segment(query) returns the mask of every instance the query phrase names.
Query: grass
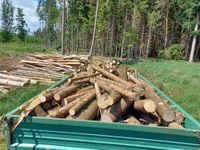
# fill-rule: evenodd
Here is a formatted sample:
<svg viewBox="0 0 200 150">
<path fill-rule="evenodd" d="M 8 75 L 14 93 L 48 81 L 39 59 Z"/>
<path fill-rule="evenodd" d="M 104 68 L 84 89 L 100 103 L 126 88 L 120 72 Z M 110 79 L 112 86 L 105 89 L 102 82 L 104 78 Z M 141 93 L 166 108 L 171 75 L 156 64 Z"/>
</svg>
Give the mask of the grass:
<svg viewBox="0 0 200 150">
<path fill-rule="evenodd" d="M 9 93 L 1 97 L 0 98 L 0 116 L 1 116 L 12 110 L 18 106 L 22 104 L 26 101 L 30 99 L 38 94 L 45 89 L 49 88 L 48 87 L 48 85 L 41 84 L 38 84 L 34 85 L 30 85 L 26 87 L 17 89 L 15 90 L 10 91 Z M 1 150 L 5 149 L 5 139 L 2 133 L 1 132 L 1 123 L 0 125 L 0 150 Z"/>
<path fill-rule="evenodd" d="M 25 43 L 27 44 L 21 43 L 10 43 L 6 44 L 0 43 L 0 57 L 13 57 L 20 56 L 24 55 L 28 53 L 36 53 L 34 52 L 43 53 L 48 53 L 54 51 L 54 49 L 50 47 L 50 48 L 46 49 L 43 45 L 39 44 L 35 44 Z"/>
<path fill-rule="evenodd" d="M 35 85 L 30 85 L 26 87 L 22 88 L 19 88 L 15 90 L 11 91 L 7 94 L 1 97 L 0 98 L 0 116 L 1 116 L 6 113 L 15 108 L 26 101 L 30 99 L 34 96 L 41 92 L 43 90 L 47 88 L 48 88 L 48 86 L 43 84 L 37 84 Z"/>
<path fill-rule="evenodd" d="M 142 60 L 138 62 L 137 62 L 132 65 L 133 67 L 137 68 L 138 72 L 139 72 L 152 81 L 157 87 L 163 91 L 183 108 L 195 118 L 199 121 L 200 121 L 200 64 L 196 63 L 189 63 L 185 61 L 165 60 Z"/>
</svg>

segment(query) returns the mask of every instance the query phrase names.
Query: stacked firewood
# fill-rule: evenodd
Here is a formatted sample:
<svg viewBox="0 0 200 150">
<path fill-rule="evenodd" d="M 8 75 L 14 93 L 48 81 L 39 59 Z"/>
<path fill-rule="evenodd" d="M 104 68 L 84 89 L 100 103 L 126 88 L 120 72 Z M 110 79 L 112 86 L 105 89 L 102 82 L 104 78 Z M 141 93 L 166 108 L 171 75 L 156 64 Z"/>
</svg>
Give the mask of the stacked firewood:
<svg viewBox="0 0 200 150">
<path fill-rule="evenodd" d="M 87 65 L 87 57 L 83 55 L 84 56 L 79 56 L 75 55 L 65 56 L 57 54 L 38 54 L 36 55 L 28 55 L 25 59 L 21 60 L 20 65 L 16 66 L 15 69 L 9 72 L 11 75 L 24 77 L 27 78 L 39 81 L 40 82 L 47 83 L 51 84 L 63 78 L 66 73 L 70 73 L 86 65 Z"/>
<path fill-rule="evenodd" d="M 154 89 L 142 80 L 139 79 L 135 70 L 121 67 L 117 67 L 111 70 L 105 66 L 100 66 L 91 64 L 93 65 L 88 65 L 87 69 L 77 74 L 71 78 L 65 83 L 58 87 L 45 91 L 39 96 L 22 107 L 22 115 L 20 121 L 27 115 L 36 116 L 53 117 L 70 119 L 93 120 L 97 120 L 105 122 L 118 122 L 130 124 L 141 124 L 155 126 L 167 126 L 175 128 L 183 128 L 184 117 L 182 113 L 173 110 L 170 106 L 167 101 L 158 96 Z"/>
</svg>

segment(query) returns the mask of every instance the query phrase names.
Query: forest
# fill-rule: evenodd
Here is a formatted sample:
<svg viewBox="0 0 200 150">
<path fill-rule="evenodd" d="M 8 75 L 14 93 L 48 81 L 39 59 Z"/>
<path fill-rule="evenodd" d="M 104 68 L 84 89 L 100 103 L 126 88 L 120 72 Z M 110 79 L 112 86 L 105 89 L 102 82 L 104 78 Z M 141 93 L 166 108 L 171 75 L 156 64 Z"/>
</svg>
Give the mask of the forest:
<svg viewBox="0 0 200 150">
<path fill-rule="evenodd" d="M 200 31 L 199 27 L 200 21 L 200 5 L 199 0 L 128 0 L 124 1 L 118 0 L 45 0 L 39 0 L 36 12 L 35 12 L 39 18 L 40 26 L 34 33 L 30 33 L 24 17 L 23 10 L 20 8 L 14 8 L 11 0 L 3 0 L 1 18 L 1 42 L 6 43 L 18 41 L 19 42 L 27 42 L 40 43 L 46 47 L 54 47 L 58 50 L 64 49 L 63 53 L 67 54 L 88 52 L 92 50 L 92 54 L 124 58 L 146 58 L 150 57 L 154 58 L 177 59 L 182 59 L 191 61 L 200 59 Z M 17 16 L 13 17 L 13 9 L 17 9 Z M 14 17 L 18 23 L 14 27 Z"/>
</svg>

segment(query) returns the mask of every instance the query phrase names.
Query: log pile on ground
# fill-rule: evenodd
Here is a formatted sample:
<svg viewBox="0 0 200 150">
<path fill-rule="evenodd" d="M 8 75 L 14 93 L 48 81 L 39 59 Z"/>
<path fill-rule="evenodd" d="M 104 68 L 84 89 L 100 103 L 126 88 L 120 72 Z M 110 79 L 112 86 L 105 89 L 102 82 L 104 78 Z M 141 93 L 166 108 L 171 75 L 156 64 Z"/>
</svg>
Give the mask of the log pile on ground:
<svg viewBox="0 0 200 150">
<path fill-rule="evenodd" d="M 9 90 L 14 89 L 18 87 L 23 87 L 31 83 L 36 83 L 38 82 L 34 80 L 30 80 L 27 78 L 16 76 L 9 75 L 4 73 L 3 71 L 1 74 L 0 72 L 0 94 L 4 94 L 8 92 Z"/>
<path fill-rule="evenodd" d="M 13 76 L 18 76 L 32 80 L 35 80 L 39 82 L 50 84 L 55 83 L 53 82 L 58 81 L 63 78 L 65 74 L 68 74 L 73 72 L 87 65 L 88 61 L 88 60 L 87 56 L 83 55 L 78 55 L 80 56 L 75 55 L 65 56 L 57 54 L 38 54 L 36 55 L 29 55 L 25 57 L 27 58 L 20 60 L 20 65 L 17 66 L 9 72 L 6 74 L 9 74 Z"/>
<path fill-rule="evenodd" d="M 113 70 L 105 66 L 100 66 L 91 64 L 87 66 L 87 68 L 76 74 L 65 83 L 58 87 L 44 92 L 38 97 L 24 106 L 22 109 L 21 121 L 26 115 L 36 116 L 55 117 L 60 118 L 73 119 L 94 120 L 98 120 L 104 122 L 118 122 L 130 124 L 141 124 L 155 126 L 168 126 L 174 128 L 183 128 L 183 123 L 184 117 L 182 113 L 173 110 L 167 102 L 167 101 L 158 96 L 152 87 L 138 78 L 135 70 L 121 67 L 116 67 Z M 15 125 L 13 129 L 17 126 Z M 119 65 L 111 65 L 115 66 Z"/>
</svg>

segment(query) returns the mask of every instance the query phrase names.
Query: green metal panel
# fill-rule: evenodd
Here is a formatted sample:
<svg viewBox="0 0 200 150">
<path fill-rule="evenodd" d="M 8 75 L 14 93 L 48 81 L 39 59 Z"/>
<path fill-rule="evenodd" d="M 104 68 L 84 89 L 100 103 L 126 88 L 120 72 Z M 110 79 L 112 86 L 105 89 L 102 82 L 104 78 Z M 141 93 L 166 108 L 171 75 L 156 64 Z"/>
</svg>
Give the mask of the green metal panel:
<svg viewBox="0 0 200 150">
<path fill-rule="evenodd" d="M 12 136 L 12 148 L 15 149 L 28 148 L 27 146 L 35 147 L 37 149 L 42 149 L 43 146 L 47 149 L 63 149 L 74 147 L 72 148 L 89 149 L 97 149 L 106 150 L 113 149 L 117 150 L 124 149 L 128 150 L 135 149 L 164 149 L 168 150 L 177 149 L 177 150 L 184 149 L 199 149 L 200 142 L 197 136 L 198 132 L 194 131 L 177 129 L 171 129 L 164 127 L 134 126 L 123 124 L 117 123 L 113 124 L 109 123 L 105 123 L 94 121 L 82 121 L 72 120 L 56 119 L 36 117 L 27 117 L 24 121 L 14 132 Z M 17 115 L 15 119 L 18 119 Z"/>
<path fill-rule="evenodd" d="M 158 89 L 154 87 L 159 95 L 160 95 L 169 101 L 172 106 L 182 112 L 183 112 L 186 117 L 186 129 L 173 129 L 165 127 L 154 127 L 142 125 L 128 125 L 120 123 L 106 123 L 95 121 L 91 121 L 69 120 L 56 118 L 34 117 L 27 117 L 16 129 L 13 133 L 9 133 L 9 128 L 13 123 L 14 119 L 15 121 L 20 117 L 14 114 L 20 108 L 14 109 L 11 113 L 7 114 L 7 126 L 6 130 L 7 136 L 7 141 L 12 141 L 8 144 L 8 148 L 19 150 L 43 149 L 64 150 L 106 150 L 113 149 L 117 150 L 150 149 L 179 150 L 186 149 L 188 150 L 199 149 L 200 145 L 200 124 L 186 112 L 175 103 Z M 152 84 L 142 76 L 139 76 L 148 83 Z M 58 86 L 60 84 L 57 84 L 52 87 Z"/>
</svg>

